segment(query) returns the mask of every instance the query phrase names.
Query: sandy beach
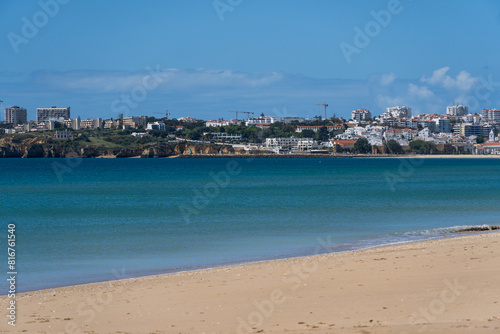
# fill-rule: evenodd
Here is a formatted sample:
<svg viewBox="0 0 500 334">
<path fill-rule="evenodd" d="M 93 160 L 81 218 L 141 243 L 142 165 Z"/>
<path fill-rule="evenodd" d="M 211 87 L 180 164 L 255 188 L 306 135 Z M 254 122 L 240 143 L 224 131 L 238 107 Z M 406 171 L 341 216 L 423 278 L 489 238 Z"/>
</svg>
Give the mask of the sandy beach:
<svg viewBox="0 0 500 334">
<path fill-rule="evenodd" d="M 500 298 L 499 277 L 500 233 L 485 233 L 453 238 L 382 247 L 357 251 L 265 262 L 133 279 L 128 279 L 25 293 L 17 295 L 17 327 L 9 326 L 4 315 L 0 328 L 0 333 L 298 333 L 500 333 Z M 126 269 L 116 268 L 116 278 L 126 277 Z M 9 301 L 4 295 L 0 301 L 4 314 Z"/>
</svg>

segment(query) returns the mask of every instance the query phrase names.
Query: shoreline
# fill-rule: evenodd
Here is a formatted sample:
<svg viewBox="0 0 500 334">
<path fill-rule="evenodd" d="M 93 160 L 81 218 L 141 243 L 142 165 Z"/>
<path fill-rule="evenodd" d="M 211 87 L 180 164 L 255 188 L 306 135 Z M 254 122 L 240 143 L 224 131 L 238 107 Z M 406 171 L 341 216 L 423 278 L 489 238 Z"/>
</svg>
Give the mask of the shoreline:
<svg viewBox="0 0 500 334">
<path fill-rule="evenodd" d="M 254 159 L 277 158 L 289 159 L 298 158 L 312 158 L 319 159 L 323 158 L 330 159 L 340 159 L 344 158 L 357 159 L 365 158 L 376 159 L 500 159 L 500 155 L 375 155 L 353 154 L 273 154 L 246 154 L 242 155 L 238 154 L 222 154 L 224 155 L 216 154 L 211 155 L 209 154 L 198 154 L 194 155 L 183 155 L 175 156 L 175 158 L 184 159 L 194 159 L 198 158 L 202 159 L 207 158 L 219 158 Z"/>
<path fill-rule="evenodd" d="M 290 255 L 286 255 L 278 257 L 263 259 L 247 260 L 205 265 L 194 266 L 190 269 L 184 267 L 153 270 L 157 273 L 147 273 L 132 275 L 123 279 L 138 279 L 157 276 L 169 275 L 207 270 L 253 264 L 284 260 L 305 258 L 315 256 L 341 253 L 354 252 L 372 249 L 423 242 L 435 240 L 458 238 L 465 236 L 472 235 L 494 233 L 500 233 L 500 225 L 467 225 L 459 226 L 461 230 L 447 232 L 450 234 L 437 235 L 417 240 L 406 240 L 394 241 L 389 243 L 352 249 L 336 250 L 332 248 L 319 248 L 312 254 Z M 83 283 L 62 285 L 53 287 L 21 291 L 19 294 L 31 293 L 35 292 L 65 288 L 82 286 L 90 284 L 102 284 L 115 281 L 120 281 L 121 279 L 106 279 L 102 280 L 97 280 Z M 7 295 L 0 291 L 0 298 Z M 443 229 L 454 229 L 459 227 L 454 227 L 442 228 Z"/>
<path fill-rule="evenodd" d="M 157 331 L 162 334 L 171 331 L 186 333 L 252 333 L 260 331 L 275 333 L 289 332 L 294 333 L 312 332 L 329 333 L 333 330 L 345 333 L 358 333 L 365 327 L 372 333 L 397 333 L 401 330 L 416 332 L 425 325 L 430 333 L 452 332 L 455 327 L 463 329 L 459 333 L 494 333 L 500 328 L 500 318 L 494 318 L 500 310 L 500 303 L 495 294 L 500 268 L 495 264 L 500 253 L 500 233 L 473 233 L 455 237 L 414 242 L 358 250 L 257 262 L 160 275 L 156 275 L 27 292 L 18 294 L 20 329 L 57 331 L 64 332 L 69 324 L 84 331 L 141 333 Z M 459 278 L 458 285 L 468 287 L 461 294 L 461 303 L 446 303 L 448 312 L 439 312 L 440 322 L 430 319 L 423 323 L 410 320 L 411 315 L 421 307 L 429 307 L 446 285 L 445 280 L 452 283 Z M 274 307 L 268 316 L 257 306 Z M 8 298 L 0 297 L 3 308 Z M 96 305 L 90 322 L 91 305 Z M 406 310 L 397 312 L 398 306 Z M 95 304 L 88 304 L 88 300 L 93 300 Z M 405 298 L 406 303 L 397 302 Z M 330 312 L 340 306 L 337 312 Z M 453 311 L 458 307 L 462 312 Z"/>
<path fill-rule="evenodd" d="M 180 154 L 162 157 L 144 157 L 140 156 L 118 157 L 115 155 L 104 155 L 92 157 L 69 156 L 67 157 L 49 157 L 45 158 L 35 157 L 2 157 L 1 159 L 208 159 L 210 158 L 225 159 L 307 159 L 363 159 L 367 158 L 372 159 L 500 159 L 500 155 L 480 155 L 468 154 L 450 155 L 442 154 L 428 155 L 424 154 L 386 155 L 379 154 L 375 155 L 361 154 L 327 154 L 305 153 L 298 154 L 295 153 L 291 154 Z"/>
</svg>

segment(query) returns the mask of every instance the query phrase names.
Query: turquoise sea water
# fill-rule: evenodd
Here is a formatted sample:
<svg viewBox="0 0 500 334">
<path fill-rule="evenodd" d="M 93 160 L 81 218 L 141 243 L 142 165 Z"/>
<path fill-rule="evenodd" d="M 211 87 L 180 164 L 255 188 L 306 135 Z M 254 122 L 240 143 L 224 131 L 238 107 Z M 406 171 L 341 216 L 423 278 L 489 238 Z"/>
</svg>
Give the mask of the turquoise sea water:
<svg viewBox="0 0 500 334">
<path fill-rule="evenodd" d="M 5 249 L 4 273 L 7 273 L 7 224 L 16 223 L 18 290 L 24 291 L 120 278 L 210 267 L 221 265 L 353 249 L 453 235 L 456 226 L 500 223 L 500 159 L 437 159 L 417 160 L 385 159 L 317 159 L 4 159 L 0 159 L 0 227 L 1 247 Z M 6 293 L 6 283 L 2 279 L 0 295 Z"/>
</svg>

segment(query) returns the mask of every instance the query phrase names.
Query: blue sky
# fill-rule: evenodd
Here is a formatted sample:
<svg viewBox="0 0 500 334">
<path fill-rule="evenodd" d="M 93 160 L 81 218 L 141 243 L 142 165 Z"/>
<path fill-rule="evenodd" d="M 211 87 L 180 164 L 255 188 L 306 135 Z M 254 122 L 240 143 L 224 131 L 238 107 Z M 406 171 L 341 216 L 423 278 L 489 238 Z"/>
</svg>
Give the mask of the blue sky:
<svg viewBox="0 0 500 334">
<path fill-rule="evenodd" d="M 34 119 L 36 107 L 71 106 L 72 116 L 114 118 L 119 114 L 160 116 L 168 108 L 172 117 L 230 118 L 229 110 L 240 110 L 279 116 L 312 116 L 322 114 L 322 108 L 315 103 L 329 103 L 328 114 L 349 118 L 352 109 L 368 108 L 377 116 L 388 106 L 405 105 L 412 107 L 414 113 L 444 112 L 446 106 L 455 102 L 465 104 L 475 113 L 485 108 L 500 108 L 500 2 L 493 0 L 412 0 L 318 0 L 314 1 L 274 0 L 167 0 L 160 1 L 102 0 L 56 0 L 26 1 L 4 0 L 0 2 L 2 15 L 0 41 L 0 100 L 4 101 L 3 107 L 18 105 L 27 108 L 29 118 Z"/>
</svg>

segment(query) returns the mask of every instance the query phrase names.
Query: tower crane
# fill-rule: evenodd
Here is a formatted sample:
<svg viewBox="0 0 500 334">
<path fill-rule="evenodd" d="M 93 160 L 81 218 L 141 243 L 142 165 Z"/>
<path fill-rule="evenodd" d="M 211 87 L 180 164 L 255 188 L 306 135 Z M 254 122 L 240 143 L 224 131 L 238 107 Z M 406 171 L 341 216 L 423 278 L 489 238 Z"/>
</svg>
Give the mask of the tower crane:
<svg viewBox="0 0 500 334">
<path fill-rule="evenodd" d="M 154 114 L 164 114 L 166 119 L 168 119 L 168 117 L 170 114 L 168 111 L 167 109 L 165 113 L 155 112 L 152 113 Z"/>
<path fill-rule="evenodd" d="M 227 112 L 234 113 L 236 114 L 236 118 L 234 119 L 238 119 L 238 113 L 242 112 L 240 111 L 239 111 L 235 110 L 237 111 L 229 111 Z"/>
<path fill-rule="evenodd" d="M 327 114 L 326 110 L 328 106 L 328 104 L 315 104 L 318 105 L 324 106 L 324 119 L 326 122 L 327 118 Z"/>
<path fill-rule="evenodd" d="M 247 112 L 241 111 L 241 113 L 243 113 L 247 114 L 247 120 L 249 117 L 251 113 L 253 116 L 254 112 Z"/>
</svg>

